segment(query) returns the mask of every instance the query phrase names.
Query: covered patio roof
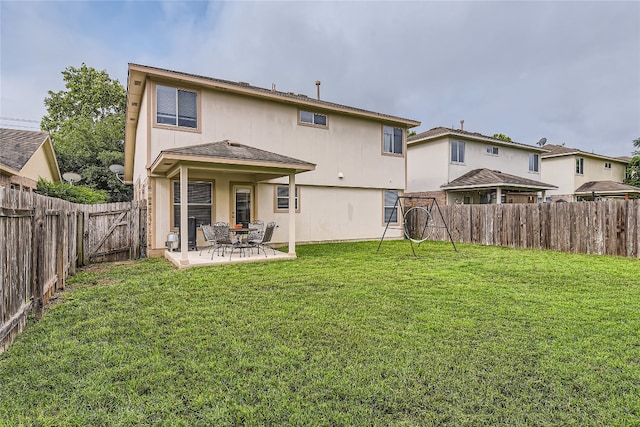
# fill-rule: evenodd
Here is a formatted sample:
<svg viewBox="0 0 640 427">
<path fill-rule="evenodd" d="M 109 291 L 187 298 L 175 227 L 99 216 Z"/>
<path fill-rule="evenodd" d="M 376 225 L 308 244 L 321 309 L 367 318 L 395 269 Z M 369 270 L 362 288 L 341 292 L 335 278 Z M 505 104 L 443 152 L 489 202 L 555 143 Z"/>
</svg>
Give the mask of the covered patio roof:
<svg viewBox="0 0 640 427">
<path fill-rule="evenodd" d="M 590 195 L 594 193 L 598 195 L 615 195 L 636 194 L 640 194 L 640 188 L 626 184 L 610 181 L 591 181 L 583 184 L 575 190 L 575 195 Z"/>
<path fill-rule="evenodd" d="M 216 142 L 165 150 L 160 152 L 150 167 L 151 176 L 171 178 L 180 176 L 180 194 L 188 194 L 188 188 L 189 172 L 195 170 L 217 171 L 221 173 L 236 172 L 253 175 L 253 181 L 258 182 L 287 176 L 289 183 L 289 257 L 295 257 L 295 176 L 299 173 L 315 170 L 315 164 L 290 157 L 252 147 L 228 140 Z M 180 266 L 187 266 L 191 264 L 188 252 L 188 238 L 187 233 L 180 233 Z M 187 230 L 188 222 L 188 204 L 183 202 L 180 206 L 180 230 Z"/>
<path fill-rule="evenodd" d="M 255 181 L 262 181 L 314 170 L 316 165 L 312 163 L 227 140 L 222 141 L 172 149 L 161 151 L 152 164 L 150 170 L 151 174 L 156 176 L 171 177 L 180 173 L 180 164 L 185 165 L 192 169 L 198 169 L 217 170 L 223 172 L 238 172 L 255 174 Z"/>
<path fill-rule="evenodd" d="M 487 188 L 496 188 L 509 189 L 521 191 L 542 191 L 557 188 L 556 186 L 538 181 L 504 173 L 503 172 L 483 168 L 470 171 L 447 184 L 441 186 L 442 189 L 453 191 L 475 190 Z"/>
</svg>

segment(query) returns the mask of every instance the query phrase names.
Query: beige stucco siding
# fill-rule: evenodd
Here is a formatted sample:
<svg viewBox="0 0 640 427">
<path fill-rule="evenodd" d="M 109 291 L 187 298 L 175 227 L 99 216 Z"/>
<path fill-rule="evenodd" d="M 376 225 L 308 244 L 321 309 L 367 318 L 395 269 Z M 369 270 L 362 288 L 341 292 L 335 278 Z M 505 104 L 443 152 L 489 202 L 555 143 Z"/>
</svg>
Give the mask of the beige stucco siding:
<svg viewBox="0 0 640 427">
<path fill-rule="evenodd" d="M 575 158 L 568 156 L 563 157 L 557 157 L 543 158 L 542 181 L 551 183 L 559 188 L 555 189 L 549 189 L 546 193 L 547 196 L 573 194 L 576 188 L 575 183 Z"/>
<path fill-rule="evenodd" d="M 536 180 L 540 180 L 540 173 L 529 172 L 529 157 L 530 151 L 511 147 L 500 146 L 482 142 L 463 140 L 465 143 L 465 157 L 463 163 L 451 163 L 449 154 L 447 158 L 450 165 L 449 170 L 448 182 L 452 181 L 468 172 L 476 169 L 483 168 L 500 171 L 500 172 L 523 177 Z M 493 155 L 487 154 L 487 147 L 494 146 L 498 147 L 498 155 Z"/>
<path fill-rule="evenodd" d="M 513 147 L 498 146 L 498 155 L 487 154 L 487 147 L 492 145 L 488 143 L 444 137 L 437 140 L 410 145 L 407 161 L 407 192 L 419 192 L 440 190 L 441 185 L 448 183 L 473 170 L 481 168 L 496 170 L 509 174 L 541 181 L 540 172 L 529 172 L 529 157 L 530 151 Z M 465 155 L 464 162 L 460 163 L 451 162 L 451 150 L 450 145 L 453 140 L 465 142 Z"/>
<path fill-rule="evenodd" d="M 296 213 L 296 241 L 307 242 L 375 239 L 382 236 L 385 226 L 383 218 L 383 189 L 338 188 L 334 187 L 300 186 L 300 212 Z M 249 184 L 242 175 L 230 174 L 218 174 L 214 177 L 203 172 L 193 171 L 189 173 L 190 180 L 213 181 L 214 203 L 214 217 L 212 221 L 232 222 L 231 189 L 234 184 Z M 288 239 L 288 212 L 275 212 L 275 185 L 265 183 L 256 185 L 254 191 L 253 218 L 262 220 L 266 223 L 275 220 L 279 226 L 274 235 L 273 243 L 286 243 Z M 171 180 L 156 177 L 154 205 L 155 217 L 152 225 L 154 232 L 155 240 L 152 244 L 152 248 L 163 248 L 168 233 L 175 230 L 171 227 L 172 221 Z M 386 237 L 402 237 L 402 232 L 397 225 L 387 231 Z M 199 231 L 199 244 L 204 242 Z"/>
<path fill-rule="evenodd" d="M 625 166 L 623 163 L 585 156 L 576 155 L 569 156 L 549 157 L 543 159 L 544 166 L 542 170 L 543 181 L 551 183 L 559 187 L 556 189 L 547 191 L 547 195 L 566 195 L 573 194 L 577 188 L 587 182 L 598 181 L 606 181 L 623 182 L 625 175 Z M 576 158 L 584 158 L 584 174 L 576 174 Z M 605 162 L 611 163 L 611 169 L 605 169 Z"/>
<path fill-rule="evenodd" d="M 585 183 L 591 181 L 608 181 L 623 182 L 625 175 L 625 168 L 623 164 L 615 162 L 607 161 L 601 159 L 586 157 L 582 157 L 584 160 L 584 174 L 580 175 L 576 174 L 576 188 Z M 611 163 L 611 169 L 605 169 L 605 163 Z"/>
<path fill-rule="evenodd" d="M 148 127 L 144 125 L 147 121 L 148 107 L 148 101 L 146 95 L 142 99 L 140 107 L 140 120 L 142 124 L 137 127 L 136 132 L 136 149 L 134 155 L 134 163 L 133 180 L 135 183 L 138 179 L 143 183 L 147 175 L 147 168 L 150 164 L 147 164 L 147 152 L 146 148 L 148 140 Z"/>
<path fill-rule="evenodd" d="M 426 143 L 410 145 L 407 160 L 407 192 L 414 192 L 433 191 L 440 190 L 440 186 L 447 182 L 449 163 L 449 146 L 448 139 L 442 139 L 440 140 Z"/>
<path fill-rule="evenodd" d="M 26 163 L 20 172 L 21 176 L 31 179 L 37 182 L 40 177 L 49 181 L 55 181 L 55 175 L 45 152 L 44 144 L 37 149 Z"/>
<path fill-rule="evenodd" d="M 371 189 L 334 188 L 306 186 L 301 188 L 300 212 L 296 214 L 296 241 L 303 242 L 379 239 L 384 232 L 385 226 L 383 218 L 383 190 Z M 274 242 L 284 243 L 287 241 L 288 219 L 288 213 L 260 212 L 261 218 L 276 221 L 279 225 L 274 235 Z M 274 189 L 272 185 L 260 185 L 260 200 L 272 198 Z M 397 225 L 387 231 L 386 236 L 390 238 L 402 236 L 402 232 Z M 260 208 L 270 205 L 273 207 L 273 203 L 263 203 Z"/>
<path fill-rule="evenodd" d="M 230 139 L 247 145 L 317 164 L 316 171 L 299 175 L 298 182 L 304 185 L 319 185 L 382 188 L 390 186 L 405 188 L 404 157 L 382 155 L 382 123 L 336 114 L 328 114 L 328 128 L 320 128 L 298 124 L 298 107 L 208 90 L 201 90 L 200 132 L 184 131 L 152 126 L 151 133 L 152 145 L 150 155 L 152 161 L 163 150 Z M 337 177 L 341 171 L 343 178 Z"/>
</svg>

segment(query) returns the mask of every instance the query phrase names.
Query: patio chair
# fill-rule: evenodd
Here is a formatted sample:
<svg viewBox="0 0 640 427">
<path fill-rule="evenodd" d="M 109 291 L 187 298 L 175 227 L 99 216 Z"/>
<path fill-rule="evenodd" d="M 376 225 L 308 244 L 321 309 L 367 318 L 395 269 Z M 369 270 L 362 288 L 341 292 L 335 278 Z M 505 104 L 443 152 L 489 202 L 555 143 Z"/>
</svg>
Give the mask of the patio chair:
<svg viewBox="0 0 640 427">
<path fill-rule="evenodd" d="M 231 254 L 233 253 L 233 249 L 240 244 L 238 240 L 231 237 L 230 228 L 229 223 L 223 222 L 215 222 L 212 227 L 214 232 L 217 248 L 218 252 L 222 248 L 222 256 L 224 256 L 226 248 L 231 248 Z"/>
<path fill-rule="evenodd" d="M 221 245 L 217 241 L 215 231 L 211 225 L 201 225 L 201 229 L 203 233 L 204 238 L 206 242 L 205 246 L 201 247 L 200 256 L 202 255 L 203 250 L 208 248 L 208 252 L 212 252 L 212 259 L 215 251 L 220 249 Z"/>
<path fill-rule="evenodd" d="M 248 228 L 256 230 L 254 231 L 250 231 L 247 236 L 246 241 L 250 248 L 256 247 L 257 244 L 261 241 L 264 234 L 264 222 L 260 220 L 255 220 L 249 223 Z"/>
<path fill-rule="evenodd" d="M 267 244 L 271 241 L 274 231 L 277 226 L 277 222 L 269 222 L 266 226 L 264 233 L 261 240 L 254 243 L 252 246 L 258 248 L 258 254 L 261 247 L 266 257 L 267 257 L 265 248 L 268 248 Z M 276 251 L 272 248 L 271 248 L 275 256 Z"/>
</svg>

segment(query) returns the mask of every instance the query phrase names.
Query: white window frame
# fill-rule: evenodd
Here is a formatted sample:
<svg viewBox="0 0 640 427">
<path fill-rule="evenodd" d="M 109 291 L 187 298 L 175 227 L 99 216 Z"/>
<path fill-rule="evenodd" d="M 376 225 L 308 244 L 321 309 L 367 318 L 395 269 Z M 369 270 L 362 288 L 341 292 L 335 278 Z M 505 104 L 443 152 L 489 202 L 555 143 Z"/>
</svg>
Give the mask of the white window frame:
<svg viewBox="0 0 640 427">
<path fill-rule="evenodd" d="M 576 160 L 576 174 L 579 175 L 584 175 L 584 158 L 580 157 L 577 157 Z"/>
<path fill-rule="evenodd" d="M 287 184 L 285 185 L 276 185 L 274 188 L 274 212 L 279 212 L 283 213 L 288 212 L 289 206 L 289 185 Z M 295 212 L 298 213 L 300 212 L 300 188 L 297 184 L 294 188 L 295 188 Z M 279 202 L 282 201 L 282 208 L 279 203 Z"/>
<path fill-rule="evenodd" d="M 315 112 L 306 110 L 299 110 L 298 117 L 298 123 L 302 125 L 314 126 L 315 127 L 328 128 L 328 116 L 325 114 Z M 322 123 L 322 118 L 324 118 L 324 123 Z"/>
<path fill-rule="evenodd" d="M 529 172 L 539 173 L 540 169 L 540 158 L 539 154 L 535 153 L 529 153 Z"/>
<path fill-rule="evenodd" d="M 188 203 L 187 211 L 191 206 L 208 206 L 210 209 L 210 216 L 209 221 L 202 221 L 200 224 L 196 223 L 197 227 L 203 224 L 206 225 L 213 223 L 214 213 L 214 202 L 215 198 L 214 191 L 214 183 L 211 181 L 189 181 L 188 182 L 188 193 L 190 185 L 201 184 L 208 184 L 210 188 L 210 203 Z M 182 200 L 182 196 L 180 193 L 180 200 L 176 203 L 176 188 L 180 188 L 180 180 L 172 180 L 171 189 L 171 219 L 172 229 L 175 230 L 180 226 L 176 226 L 176 207 L 178 207 L 178 211 L 179 213 Z"/>
<path fill-rule="evenodd" d="M 451 163 L 464 164 L 465 150 L 465 141 L 453 140 L 452 139 L 450 147 L 450 159 Z M 454 157 L 454 149 L 455 151 L 455 160 Z"/>
<path fill-rule="evenodd" d="M 486 154 L 488 155 L 495 156 L 499 156 L 499 147 L 495 146 L 487 146 L 486 149 Z"/>
<path fill-rule="evenodd" d="M 190 130 L 198 130 L 199 128 L 200 117 L 199 104 L 199 93 L 194 90 L 183 89 L 178 87 L 155 84 L 155 124 L 159 126 L 164 126 L 181 129 Z M 160 100 L 158 93 L 160 89 L 169 89 L 175 91 L 175 119 L 173 123 L 163 122 L 158 120 L 159 114 L 158 107 L 158 103 Z M 181 106 L 180 97 L 180 93 L 189 93 L 195 95 L 195 126 L 180 124 L 180 104 Z"/>
<path fill-rule="evenodd" d="M 383 190 L 383 223 L 387 224 L 388 221 L 387 210 L 391 208 L 391 212 L 390 216 L 393 217 L 395 211 L 396 221 L 391 221 L 388 223 L 396 225 L 400 223 L 398 206 L 396 205 L 396 201 L 400 194 L 399 190 Z M 390 193 L 395 193 L 395 197 L 391 203 L 392 194 Z M 389 195 L 391 197 L 386 197 Z"/>
<path fill-rule="evenodd" d="M 610 162 L 605 162 L 604 164 L 604 168 L 609 170 L 612 169 L 612 163 Z"/>
<path fill-rule="evenodd" d="M 382 132 L 382 150 L 384 154 L 389 155 L 399 156 L 403 156 L 404 148 L 404 130 L 401 128 L 391 126 L 383 125 Z M 389 144 L 386 143 L 388 139 Z"/>
</svg>

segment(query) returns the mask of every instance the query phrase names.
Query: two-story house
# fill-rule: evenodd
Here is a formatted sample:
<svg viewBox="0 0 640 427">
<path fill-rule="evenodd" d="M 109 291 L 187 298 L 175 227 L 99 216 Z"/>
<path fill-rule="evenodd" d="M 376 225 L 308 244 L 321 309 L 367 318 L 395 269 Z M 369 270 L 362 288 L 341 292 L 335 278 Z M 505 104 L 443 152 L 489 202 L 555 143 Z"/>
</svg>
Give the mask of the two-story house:
<svg viewBox="0 0 640 427">
<path fill-rule="evenodd" d="M 435 197 L 439 204 L 534 203 L 545 199 L 545 192 L 557 187 L 541 181 L 541 154 L 547 151 L 543 148 L 500 139 L 459 129 L 438 127 L 408 138 L 407 175 L 407 195 Z"/>
<path fill-rule="evenodd" d="M 288 243 L 290 255 L 295 256 L 295 242 L 308 242 L 377 239 L 384 233 L 386 215 L 398 215 L 387 206 L 406 188 L 406 130 L 420 124 L 413 120 L 351 107 L 321 100 L 318 81 L 317 98 L 252 85 L 130 63 L 128 77 L 125 148 L 125 181 L 134 185 L 135 199 L 148 199 L 148 248 L 151 255 L 162 253 L 168 232 L 187 229 L 187 217 L 195 217 L 198 226 L 219 221 L 245 224 L 254 219 L 278 222 L 273 242 Z M 181 234 L 182 249 L 186 247 L 186 233 Z M 189 263 L 184 250 L 181 263 Z M 397 237 L 402 237 L 402 230 L 396 230 Z"/>
<path fill-rule="evenodd" d="M 591 200 L 605 198 L 623 198 L 636 197 L 640 195 L 640 188 L 624 184 L 626 170 L 629 160 L 623 157 L 609 157 L 559 145 L 549 145 L 544 146 L 549 151 L 542 154 L 542 162 L 544 166 L 543 179 L 556 184 L 559 187 L 548 192 L 548 196 L 554 201 L 564 200 L 568 202 L 572 201 Z"/>
<path fill-rule="evenodd" d="M 35 131 L 1 128 L 0 133 L 0 186 L 17 190 L 31 192 L 36 188 L 38 179 L 42 178 L 52 182 L 61 182 L 61 177 L 53 145 L 48 132 Z"/>
</svg>

